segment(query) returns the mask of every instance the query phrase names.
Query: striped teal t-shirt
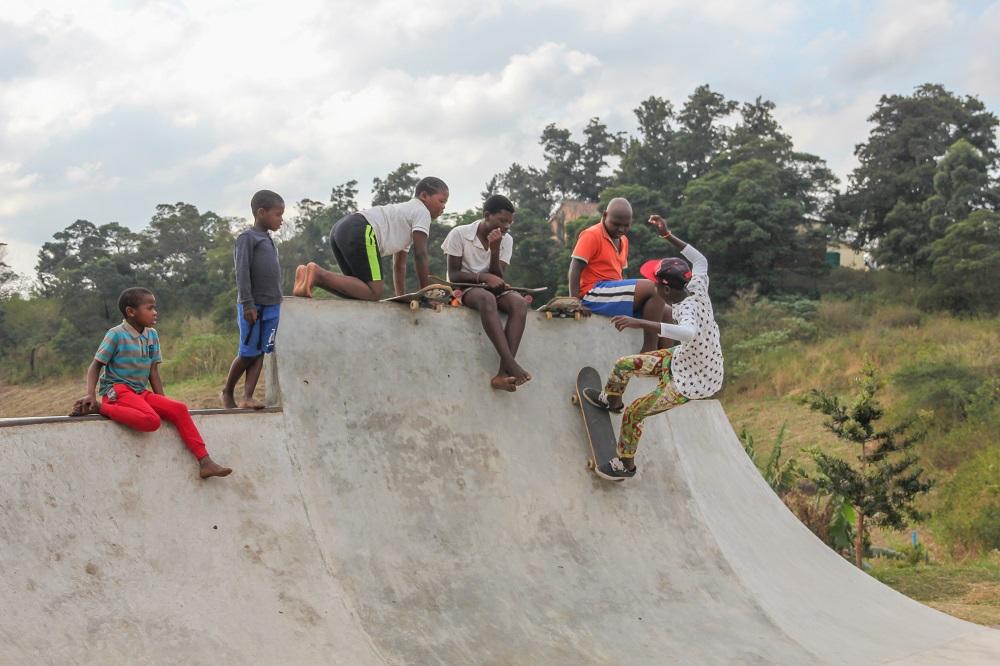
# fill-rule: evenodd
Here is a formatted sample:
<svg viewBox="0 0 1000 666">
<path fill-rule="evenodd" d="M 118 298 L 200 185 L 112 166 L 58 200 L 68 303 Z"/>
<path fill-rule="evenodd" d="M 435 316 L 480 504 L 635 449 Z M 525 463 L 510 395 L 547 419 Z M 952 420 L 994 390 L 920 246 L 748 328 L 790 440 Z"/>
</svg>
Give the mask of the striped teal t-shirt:
<svg viewBox="0 0 1000 666">
<path fill-rule="evenodd" d="M 124 320 L 121 324 L 108 330 L 94 358 L 104 365 L 99 384 L 99 394 L 103 397 L 114 384 L 124 383 L 137 392 L 143 391 L 148 381 L 151 367 L 155 363 L 161 362 L 160 343 L 156 330 L 148 327 L 141 333 Z"/>
</svg>

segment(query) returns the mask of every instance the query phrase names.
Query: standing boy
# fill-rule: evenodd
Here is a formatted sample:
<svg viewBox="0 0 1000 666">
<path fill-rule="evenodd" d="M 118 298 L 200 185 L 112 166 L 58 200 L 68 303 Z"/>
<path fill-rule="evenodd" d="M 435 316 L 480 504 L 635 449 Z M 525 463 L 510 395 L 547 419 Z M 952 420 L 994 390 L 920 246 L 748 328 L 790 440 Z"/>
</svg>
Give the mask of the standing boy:
<svg viewBox="0 0 1000 666">
<path fill-rule="evenodd" d="M 481 284 L 463 291 L 462 304 L 480 311 L 482 325 L 500 358 L 500 368 L 490 383 L 493 388 L 510 391 L 530 380 L 531 376 L 514 360 L 525 326 L 527 303 L 521 294 L 509 289 L 503 277 L 512 257 L 513 240 L 508 231 L 513 222 L 514 206 L 507 197 L 495 193 L 484 202 L 483 219 L 470 224 L 457 226 L 449 232 L 441 246 L 447 256 L 449 281 Z M 506 327 L 501 323 L 499 311 L 507 314 Z"/>
<path fill-rule="evenodd" d="M 330 240 L 332 251 L 343 274 L 338 274 L 323 268 L 314 262 L 296 267 L 293 296 L 311 298 L 312 289 L 317 286 L 345 298 L 373 301 L 382 299 L 384 287 L 380 256 L 393 256 L 393 281 L 397 297 L 405 293 L 407 255 L 412 245 L 414 253 L 414 262 L 420 288 L 429 285 L 429 265 L 427 245 L 431 222 L 443 213 L 449 197 L 448 187 L 441 179 L 427 176 L 418 182 L 412 199 L 407 202 L 377 206 L 347 215 L 333 225 Z"/>
<path fill-rule="evenodd" d="M 253 396 L 262 368 L 264 354 L 273 352 L 275 335 L 279 319 L 281 299 L 280 270 L 277 250 L 270 233 L 280 228 L 285 207 L 282 197 L 270 190 L 261 190 L 253 195 L 251 202 L 254 226 L 241 232 L 236 240 L 234 254 L 237 289 L 237 320 L 240 337 L 237 356 L 231 365 L 221 397 L 223 407 L 261 409 L 266 405 L 256 400 Z M 245 372 L 243 396 L 237 405 L 234 395 L 236 385 Z"/>
<path fill-rule="evenodd" d="M 568 278 L 570 296 L 579 298 L 585 311 L 609 317 L 641 314 L 646 320 L 669 321 L 669 310 L 651 281 L 643 279 L 623 279 L 623 270 L 628 266 L 628 239 L 626 235 L 633 221 L 633 213 L 630 203 L 625 198 L 615 198 L 610 201 L 599 222 L 581 232 L 573 251 Z M 645 331 L 642 351 L 654 350 L 660 345 L 655 332 Z"/>
<path fill-rule="evenodd" d="M 655 287 L 661 298 L 672 305 L 673 323 L 637 319 L 627 316 L 616 316 L 612 320 L 617 329 L 639 328 L 654 335 L 681 341 L 676 347 L 649 351 L 617 359 L 603 392 L 585 388 L 584 397 L 594 405 L 617 413 L 623 409 L 622 397 L 630 377 L 634 375 L 659 377 L 658 385 L 653 391 L 633 401 L 624 412 L 617 447 L 617 456 L 595 469 L 599 475 L 610 480 L 621 480 L 636 475 L 634 457 L 642 432 L 641 423 L 647 417 L 673 408 L 694 399 L 708 398 L 721 389 L 723 378 L 723 361 L 718 330 L 709 293 L 708 262 L 700 252 L 676 237 L 668 230 L 662 217 L 653 214 L 649 219 L 662 236 L 678 249 L 693 265 L 689 268 L 686 262 L 678 258 L 663 259 L 655 271 Z"/>
<path fill-rule="evenodd" d="M 159 428 L 162 418 L 174 424 L 185 444 L 199 462 L 201 478 L 228 476 L 232 470 L 216 463 L 209 457 L 205 444 L 184 403 L 166 398 L 158 370 L 161 359 L 159 336 L 153 326 L 157 320 L 156 296 L 148 289 L 135 287 L 123 291 L 117 304 L 124 318 L 121 324 L 108 330 L 87 371 L 85 397 L 77 401 L 71 415 L 92 414 L 98 407 L 97 395 L 102 396 L 98 411 L 105 417 L 139 431 L 152 432 Z M 146 389 L 147 381 L 153 392 Z"/>
</svg>

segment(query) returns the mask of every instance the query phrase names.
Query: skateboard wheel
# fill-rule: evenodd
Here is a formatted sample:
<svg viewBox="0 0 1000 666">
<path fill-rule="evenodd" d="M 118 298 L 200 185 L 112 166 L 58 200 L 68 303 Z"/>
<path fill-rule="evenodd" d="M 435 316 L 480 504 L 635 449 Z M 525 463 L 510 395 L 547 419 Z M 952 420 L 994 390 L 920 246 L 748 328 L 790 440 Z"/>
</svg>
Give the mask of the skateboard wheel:
<svg viewBox="0 0 1000 666">
<path fill-rule="evenodd" d="M 419 302 L 414 300 L 415 301 L 410 301 L 409 306 L 411 310 L 417 310 L 419 307 Z"/>
<path fill-rule="evenodd" d="M 587 462 L 587 468 L 590 470 L 594 470 L 595 467 L 593 459 L 588 459 Z"/>
<path fill-rule="evenodd" d="M 545 314 L 546 315 L 546 319 L 549 320 L 553 319 L 553 315 L 552 313 L 547 311 Z"/>
<path fill-rule="evenodd" d="M 533 301 L 534 300 L 532 295 L 529 294 L 524 296 L 524 301 L 525 299 L 526 303 L 530 305 Z"/>
<path fill-rule="evenodd" d="M 579 400 L 578 395 L 575 394 L 571 395 L 571 402 L 574 406 L 579 404 Z"/>
<path fill-rule="evenodd" d="M 435 312 L 441 312 L 443 309 L 443 305 L 440 303 L 435 303 L 433 307 Z"/>
<path fill-rule="evenodd" d="M 582 313 L 580 312 L 575 312 L 574 315 L 573 314 L 575 320 L 579 320 L 578 321 L 582 319 Z"/>
</svg>

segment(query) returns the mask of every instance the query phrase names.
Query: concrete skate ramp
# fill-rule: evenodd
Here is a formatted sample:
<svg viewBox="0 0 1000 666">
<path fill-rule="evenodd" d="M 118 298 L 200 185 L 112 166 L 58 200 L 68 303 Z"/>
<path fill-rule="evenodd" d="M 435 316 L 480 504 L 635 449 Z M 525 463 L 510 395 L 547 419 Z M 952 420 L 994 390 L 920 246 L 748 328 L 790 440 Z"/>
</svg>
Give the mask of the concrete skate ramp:
<svg viewBox="0 0 1000 666">
<path fill-rule="evenodd" d="M 817 540 L 783 507 L 748 460 L 717 401 L 691 403 L 648 421 L 636 479 L 618 485 L 601 481 L 585 468 L 586 450 L 580 415 L 568 400 L 578 368 L 588 363 L 605 372 L 613 359 L 638 347 L 637 334 L 618 334 L 604 319 L 548 321 L 532 313 L 519 358 L 536 378 L 515 394 L 496 393 L 487 386 L 497 362 L 474 313 L 463 309 L 434 313 L 387 305 L 289 299 L 277 340 L 283 412 L 198 417 L 214 456 L 237 469 L 229 479 L 196 482 L 194 465 L 171 429 L 144 436 L 103 421 L 0 427 L 0 606 L 0 664 L 223 663 L 286 664 L 880 664 L 999 663 L 1000 633 L 960 621 L 913 602 L 856 570 Z M 636 379 L 627 398 L 652 388 L 651 379 Z"/>
</svg>

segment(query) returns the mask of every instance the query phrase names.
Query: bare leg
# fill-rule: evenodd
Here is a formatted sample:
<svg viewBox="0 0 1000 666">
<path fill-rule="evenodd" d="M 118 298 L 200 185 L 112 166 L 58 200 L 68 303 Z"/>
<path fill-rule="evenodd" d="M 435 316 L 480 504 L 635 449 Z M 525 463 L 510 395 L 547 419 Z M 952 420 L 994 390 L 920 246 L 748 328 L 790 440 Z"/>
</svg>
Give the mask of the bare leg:
<svg viewBox="0 0 1000 666">
<path fill-rule="evenodd" d="M 357 278 L 335 273 L 321 267 L 313 261 L 306 265 L 297 267 L 293 292 L 293 296 L 310 298 L 313 287 L 319 287 L 337 295 L 352 299 L 361 300 L 376 301 L 381 298 L 384 290 L 384 284 L 381 280 L 367 283 Z"/>
<path fill-rule="evenodd" d="M 512 358 L 516 356 L 525 327 L 528 305 L 522 295 L 515 292 L 511 292 L 498 299 L 497 302 L 499 309 L 508 315 L 504 332 Z M 526 378 L 522 381 L 517 381 L 518 385 L 531 380 L 531 375 L 525 372 Z"/>
<path fill-rule="evenodd" d="M 247 357 L 237 356 L 232 363 L 227 378 L 225 385 L 220 394 L 221 401 L 224 408 L 233 409 L 238 407 L 234 397 L 234 390 L 241 376 L 254 364 L 258 357 Z M 256 377 L 253 384 L 256 385 Z"/>
<path fill-rule="evenodd" d="M 637 281 L 634 301 L 635 305 L 634 309 L 641 310 L 643 319 L 650 321 L 664 321 L 670 317 L 665 311 L 667 303 L 657 294 L 654 283 L 648 280 L 641 279 Z M 654 350 L 659 347 L 658 337 L 655 332 L 643 331 L 643 345 L 641 351 L 646 352 Z"/>
<path fill-rule="evenodd" d="M 244 397 L 239 404 L 240 408 L 259 409 L 263 409 L 265 404 L 254 399 L 253 395 L 262 370 L 264 355 L 262 354 L 253 359 L 253 363 L 247 368 L 244 387 Z"/>
<path fill-rule="evenodd" d="M 479 311 L 483 328 L 500 357 L 501 362 L 498 374 L 490 384 L 499 389 L 496 379 L 503 377 L 513 377 L 516 385 L 530 380 L 530 375 L 516 363 L 500 319 L 496 297 L 489 290 L 476 288 L 466 292 L 462 303 Z"/>
</svg>

